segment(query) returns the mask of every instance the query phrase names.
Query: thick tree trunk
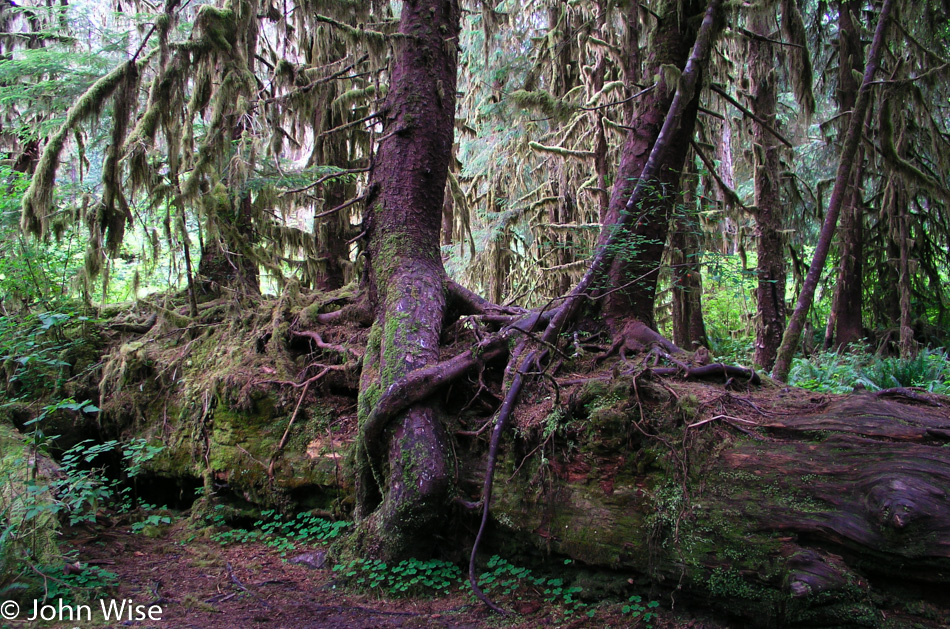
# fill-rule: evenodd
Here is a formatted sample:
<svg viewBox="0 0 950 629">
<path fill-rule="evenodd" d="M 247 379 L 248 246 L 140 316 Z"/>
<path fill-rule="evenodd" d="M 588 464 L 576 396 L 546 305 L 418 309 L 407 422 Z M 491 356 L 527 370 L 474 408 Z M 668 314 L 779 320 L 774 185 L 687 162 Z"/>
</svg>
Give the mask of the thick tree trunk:
<svg viewBox="0 0 950 629">
<path fill-rule="evenodd" d="M 601 235 L 601 245 L 618 229 L 621 250 L 617 251 L 607 274 L 610 293 L 604 300 L 603 315 L 612 332 L 617 334 L 628 320 L 639 319 L 655 330 L 654 310 L 655 294 L 660 264 L 667 242 L 671 213 L 677 198 L 679 180 L 694 128 L 698 105 L 698 91 L 688 102 L 674 134 L 641 202 L 636 207 L 628 209 L 627 204 L 656 143 L 676 92 L 676 78 L 671 68 L 683 69 L 695 39 L 695 30 L 687 18 L 702 11 L 703 4 L 691 1 L 678 8 L 671 2 L 664 7 L 654 34 L 647 62 L 647 76 L 662 75 L 654 89 L 643 95 L 629 124 L 631 128 L 621 152 L 621 158 L 607 211 L 601 218 L 604 229 Z M 637 215 L 618 228 L 625 212 L 632 212 Z"/>
<path fill-rule="evenodd" d="M 359 399 L 361 430 L 385 390 L 410 371 L 438 362 L 446 280 L 439 249 L 442 205 L 453 138 L 459 16 L 458 3 L 441 0 L 407 0 L 403 5 L 390 90 L 385 107 L 384 130 L 371 174 L 366 209 L 368 287 L 377 314 L 364 358 Z M 451 494 L 451 450 L 435 404 L 422 401 L 394 418 L 379 439 L 362 437 L 358 456 L 357 501 L 356 515 L 360 523 L 363 544 L 370 553 L 389 558 L 431 552 L 431 535 L 444 521 L 444 513 Z"/>
<path fill-rule="evenodd" d="M 811 307 L 817 286 L 836 228 L 841 207 L 847 195 L 857 149 L 861 139 L 865 116 L 870 100 L 871 81 L 876 73 L 884 45 L 885 33 L 893 6 L 893 0 L 885 0 L 869 53 L 862 82 L 850 120 L 828 208 L 813 258 L 802 286 L 802 290 L 778 351 L 772 377 L 783 382 L 790 372 L 792 358 L 799 344 L 806 317 Z"/>
<path fill-rule="evenodd" d="M 753 125 L 754 151 L 754 175 L 757 243 L 756 336 L 753 364 L 758 368 L 771 370 L 785 329 L 786 311 L 785 297 L 786 273 L 782 232 L 783 222 L 779 172 L 779 143 L 775 136 L 760 124 Z M 777 129 L 775 58 L 771 42 L 752 37 L 749 42 L 749 62 L 754 93 L 750 110 L 773 129 Z M 755 12 L 749 30 L 766 38 L 772 30 L 767 16 L 761 12 Z"/>
<path fill-rule="evenodd" d="M 260 294 L 258 263 L 249 254 L 253 243 L 256 241 L 251 214 L 251 200 L 247 193 L 243 193 L 239 198 L 235 199 L 223 191 L 214 192 L 228 197 L 221 200 L 231 208 L 229 217 L 218 217 L 221 230 L 217 233 L 206 235 L 199 262 L 198 269 L 204 292 L 215 295 L 227 289 L 254 294 Z"/>
</svg>

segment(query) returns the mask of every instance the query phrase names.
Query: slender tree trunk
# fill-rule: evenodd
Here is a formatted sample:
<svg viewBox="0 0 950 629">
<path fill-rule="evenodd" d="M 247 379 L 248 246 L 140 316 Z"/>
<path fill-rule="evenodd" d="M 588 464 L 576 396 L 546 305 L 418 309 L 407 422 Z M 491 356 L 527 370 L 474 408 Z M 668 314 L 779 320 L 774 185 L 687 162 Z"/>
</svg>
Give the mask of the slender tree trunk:
<svg viewBox="0 0 950 629">
<path fill-rule="evenodd" d="M 696 213 L 696 188 L 700 180 L 694 171 L 685 178 L 683 205 L 683 209 L 675 218 L 673 232 L 670 237 L 672 282 L 673 340 L 676 345 L 694 351 L 698 346 L 709 347 L 702 311 L 701 235 Z"/>
<path fill-rule="evenodd" d="M 841 254 L 838 276 L 829 324 L 831 335 L 826 334 L 826 346 L 844 347 L 864 337 L 862 319 L 864 238 L 863 231 L 863 186 L 864 154 L 863 147 L 859 145 L 855 158 L 855 166 L 849 193 L 842 207 L 840 236 Z M 839 50 L 839 66 L 837 96 L 839 113 L 850 112 L 854 107 L 859 86 L 854 73 L 860 71 L 863 64 L 863 46 L 854 18 L 860 14 L 861 4 L 852 0 L 838 2 Z"/>
<path fill-rule="evenodd" d="M 910 274 L 910 248 L 909 218 L 905 195 L 895 194 L 896 213 L 899 226 L 898 234 L 900 251 L 899 266 L 900 322 L 900 354 L 902 358 L 909 358 L 916 354 L 912 324 L 911 287 Z"/>
<path fill-rule="evenodd" d="M 630 130 L 622 150 L 621 159 L 607 212 L 600 219 L 605 227 L 599 242 L 605 243 L 621 223 L 625 212 L 633 212 L 636 216 L 625 222 L 619 240 L 623 243 L 622 250 L 616 252 L 607 275 L 611 291 L 604 300 L 603 313 L 606 322 L 616 336 L 628 321 L 636 319 L 655 330 L 654 307 L 656 286 L 660 264 L 666 245 L 671 215 L 679 188 L 679 180 L 694 129 L 698 103 L 698 93 L 692 95 L 684 110 L 678 126 L 642 202 L 636 207 L 628 209 L 627 204 L 657 140 L 676 90 L 676 78 L 670 68 L 683 68 L 689 55 L 696 33 L 686 18 L 700 12 L 703 6 L 690 0 L 679 11 L 669 2 L 660 15 L 647 62 L 647 76 L 663 74 L 653 90 L 642 96 L 633 118 L 629 122 Z"/>
<path fill-rule="evenodd" d="M 800 341 L 805 320 L 812 304 L 820 275 L 825 263 L 837 223 L 841 207 L 846 198 L 866 112 L 870 101 L 871 82 L 877 70 L 884 43 L 886 28 L 893 6 L 893 0 L 885 0 L 869 53 L 863 79 L 852 114 L 841 156 L 833 190 L 814 256 L 803 284 L 801 293 L 779 349 L 772 375 L 776 380 L 785 381 L 791 368 L 791 361 Z"/>
<path fill-rule="evenodd" d="M 756 123 L 753 127 L 754 176 L 757 242 L 756 335 L 753 363 L 757 368 L 768 370 L 773 366 L 785 327 L 786 311 L 785 297 L 786 271 L 782 231 L 783 221 L 779 182 L 779 142 L 763 125 Z M 777 127 L 776 106 L 777 101 L 775 69 L 775 57 L 771 42 L 752 37 L 749 42 L 749 61 L 753 88 L 752 111 L 773 129 Z M 755 10 L 750 25 L 751 32 L 767 37 L 772 30 L 768 14 Z"/>
<path fill-rule="evenodd" d="M 454 128 L 459 10 L 456 0 L 406 0 L 403 4 L 390 89 L 385 106 L 384 130 L 371 174 L 365 216 L 367 236 L 368 290 L 377 315 L 364 358 L 359 397 L 360 430 L 385 389 L 412 370 L 438 362 L 446 280 L 439 249 L 442 208 Z M 361 439 L 358 460 L 356 516 L 359 522 L 362 542 L 368 552 L 385 558 L 431 553 L 431 535 L 443 522 L 453 483 L 450 446 L 435 403 L 422 401 L 396 417 L 382 435 L 382 443 Z"/>
</svg>

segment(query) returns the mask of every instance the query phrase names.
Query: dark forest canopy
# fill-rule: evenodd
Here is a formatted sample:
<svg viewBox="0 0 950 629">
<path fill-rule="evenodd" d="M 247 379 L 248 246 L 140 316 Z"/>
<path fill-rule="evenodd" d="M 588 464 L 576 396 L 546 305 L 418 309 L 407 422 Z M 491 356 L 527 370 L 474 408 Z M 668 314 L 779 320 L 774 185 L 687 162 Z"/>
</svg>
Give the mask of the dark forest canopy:
<svg viewBox="0 0 950 629">
<path fill-rule="evenodd" d="M 724 448 L 689 431 L 712 422 L 648 418 L 641 399 L 688 408 L 691 396 L 644 378 L 720 379 L 724 386 L 719 408 L 735 403 L 729 387 L 778 387 L 789 380 L 793 356 L 824 350 L 879 353 L 879 359 L 939 361 L 950 338 L 950 178 L 950 7 L 933 1 L 728 3 L 718 0 L 472 2 L 456 0 L 275 3 L 259 0 L 153 5 L 144 1 L 125 5 L 2 6 L 0 14 L 0 147 L 8 186 L 3 206 L 4 255 L 23 262 L 4 266 L 4 315 L 46 311 L 70 298 L 92 307 L 127 298 L 153 315 L 117 330 L 155 340 L 187 330 L 177 362 L 215 336 L 248 334 L 257 354 L 277 357 L 280 380 L 204 379 L 202 423 L 231 386 L 250 407 L 248 389 L 266 383 L 302 389 L 292 423 L 310 388 L 331 380 L 357 397 L 352 444 L 354 546 L 365 555 L 394 559 L 424 553 L 448 518 L 481 518 L 470 561 L 474 589 L 477 551 L 491 514 L 494 467 L 505 464 L 505 430 L 547 385 L 555 393 L 550 414 L 613 421 L 578 401 L 602 380 L 637 404 L 617 411 L 639 431 L 636 442 L 666 445 L 684 505 L 693 481 L 686 459 L 697 456 L 716 475 L 747 475 L 752 460 L 772 479 L 767 446 Z M 937 409 L 942 402 L 895 382 L 862 382 L 877 401 L 834 407 L 816 419 L 769 420 L 752 433 L 724 409 L 720 415 L 753 440 L 779 441 L 775 455 L 803 478 L 827 473 L 826 481 L 794 491 L 816 491 L 830 507 L 813 514 L 808 499 L 763 515 L 749 495 L 715 493 L 716 524 L 727 528 L 732 514 L 752 530 L 794 530 L 801 538 L 761 552 L 788 573 L 769 573 L 768 585 L 792 593 L 794 619 L 808 618 L 813 593 L 847 592 L 874 557 L 891 567 L 906 559 L 928 584 L 946 584 L 948 512 L 938 496 L 948 474 L 943 410 L 920 416 L 878 399 L 895 395 Z M 480 492 L 460 475 L 460 439 L 482 434 L 457 425 L 445 408 L 444 392 L 465 378 L 487 429 Z M 125 344 L 104 361 L 97 395 L 119 397 L 141 345 Z M 288 358 L 302 343 L 325 358 L 292 375 Z M 806 543 L 811 537 L 846 548 L 846 559 L 819 553 Z M 657 582 L 672 578 L 676 561 L 667 557 L 647 570 Z M 836 450 L 870 466 L 870 476 L 836 465 Z M 842 433 L 813 453 L 804 442 L 825 429 Z M 212 314 L 227 313 L 228 331 L 203 330 Z M 715 575 L 717 558 L 712 550 L 695 564 Z M 908 539 L 894 540 L 910 521 L 922 521 Z M 267 470 L 271 481 L 289 426 Z M 860 446 L 875 437 L 898 445 Z M 269 320 L 256 306 L 275 303 Z M 612 371 L 592 376 L 609 357 Z M 839 428 L 860 416 L 866 424 Z"/>
</svg>

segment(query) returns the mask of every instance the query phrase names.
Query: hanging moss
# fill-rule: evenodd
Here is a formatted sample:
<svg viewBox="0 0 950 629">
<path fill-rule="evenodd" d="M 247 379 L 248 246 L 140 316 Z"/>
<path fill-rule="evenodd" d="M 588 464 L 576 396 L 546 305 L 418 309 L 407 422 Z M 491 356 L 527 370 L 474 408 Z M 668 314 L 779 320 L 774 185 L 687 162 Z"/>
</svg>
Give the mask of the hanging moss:
<svg viewBox="0 0 950 629">
<path fill-rule="evenodd" d="M 782 29 L 786 39 L 798 47 L 792 47 L 789 52 L 790 69 L 794 93 L 802 111 L 809 120 L 814 113 L 815 101 L 812 87 L 814 81 L 812 65 L 808 49 L 808 41 L 803 20 L 797 0 L 782 0 Z"/>
<path fill-rule="evenodd" d="M 523 90 L 517 90 L 511 94 L 512 100 L 521 108 L 533 110 L 540 112 L 545 115 L 556 120 L 565 121 L 569 119 L 575 110 L 575 107 L 566 101 L 556 98 L 546 91 L 540 90 L 531 91 Z"/>
<path fill-rule="evenodd" d="M 234 10 L 229 8 L 220 9 L 210 5 L 203 5 L 199 10 L 194 24 L 202 33 L 205 40 L 216 50 L 227 53 L 231 53 L 236 43 L 236 20 Z"/>
<path fill-rule="evenodd" d="M 385 90 L 378 90 L 376 85 L 369 85 L 361 88 L 355 88 L 342 93 L 332 101 L 331 106 L 335 111 L 341 114 L 349 108 L 354 103 L 375 97 L 379 92 L 381 97 L 385 97 Z"/>
<path fill-rule="evenodd" d="M 106 101 L 119 87 L 130 72 L 139 72 L 148 62 L 155 51 L 153 50 L 137 62 L 130 62 L 122 64 L 90 86 L 67 112 L 66 119 L 60 127 L 50 138 L 43 151 L 30 184 L 22 199 L 21 229 L 42 238 L 47 232 L 51 215 L 52 193 L 61 154 L 68 134 L 73 131 L 78 124 L 99 114 L 104 106 Z"/>
</svg>

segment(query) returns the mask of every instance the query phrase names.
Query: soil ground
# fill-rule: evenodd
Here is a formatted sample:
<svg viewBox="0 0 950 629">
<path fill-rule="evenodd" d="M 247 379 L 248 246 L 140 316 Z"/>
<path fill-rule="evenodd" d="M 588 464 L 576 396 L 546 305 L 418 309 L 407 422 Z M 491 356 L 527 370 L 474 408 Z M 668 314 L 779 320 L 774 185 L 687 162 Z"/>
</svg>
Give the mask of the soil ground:
<svg viewBox="0 0 950 629">
<path fill-rule="evenodd" d="M 134 627 L 162 629 L 345 629 L 368 628 L 499 629 L 617 627 L 652 627 L 656 629 L 718 629 L 727 626 L 714 621 L 693 619 L 660 608 L 659 617 L 648 623 L 638 623 L 616 603 L 597 605 L 592 619 L 584 613 L 566 614 L 561 606 L 546 603 L 540 591 L 528 591 L 495 600 L 512 613 L 502 618 L 475 600 L 466 587 L 458 587 L 443 597 L 389 598 L 343 585 L 329 563 L 320 569 L 289 561 L 308 551 L 319 556 L 324 546 L 299 547 L 282 558 L 280 550 L 258 543 L 222 544 L 198 537 L 182 522 L 165 531 L 161 537 L 151 538 L 119 528 L 72 530 L 64 541 L 78 549 L 80 565 L 97 565 L 118 575 L 118 587 L 104 595 L 106 599 L 130 599 L 136 605 L 159 605 L 162 610 L 161 621 L 128 620 L 112 623 L 94 617 L 92 623 L 82 623 L 81 627 Z M 22 621 L 11 623 L 9 627 L 76 627 L 76 623 L 33 623 Z M 97 611 L 98 602 L 89 606 Z"/>
</svg>

